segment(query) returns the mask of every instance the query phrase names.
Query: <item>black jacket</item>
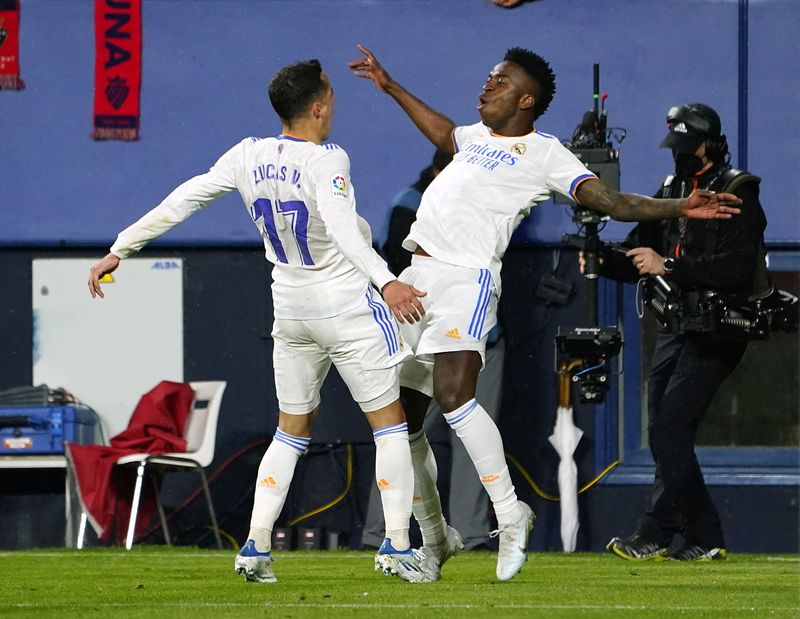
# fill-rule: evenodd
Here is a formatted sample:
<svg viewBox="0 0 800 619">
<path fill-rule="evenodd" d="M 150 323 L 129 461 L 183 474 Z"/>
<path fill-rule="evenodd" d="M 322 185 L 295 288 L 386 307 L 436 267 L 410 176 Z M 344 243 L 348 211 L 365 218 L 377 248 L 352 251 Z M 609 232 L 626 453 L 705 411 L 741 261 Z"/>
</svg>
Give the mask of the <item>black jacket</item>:
<svg viewBox="0 0 800 619">
<path fill-rule="evenodd" d="M 746 299 L 753 291 L 757 260 L 763 247 L 766 218 L 759 201 L 758 179 L 751 176 L 754 180 L 738 185 L 733 192 L 742 200 L 741 213 L 727 220 L 674 219 L 639 223 L 629 234 L 624 243 L 626 247 L 650 247 L 663 256 L 675 258 L 675 269 L 665 278 L 682 292 L 697 290 L 713 290 Z M 686 197 L 695 188 L 705 189 L 712 185 L 717 190 L 719 176 L 730 167 L 716 166 L 700 176 L 687 180 L 675 178 L 669 188 L 662 185 L 655 197 Z M 634 283 L 640 277 L 630 258 L 609 252 L 603 254 L 603 263 L 600 268 L 600 275 Z"/>
</svg>

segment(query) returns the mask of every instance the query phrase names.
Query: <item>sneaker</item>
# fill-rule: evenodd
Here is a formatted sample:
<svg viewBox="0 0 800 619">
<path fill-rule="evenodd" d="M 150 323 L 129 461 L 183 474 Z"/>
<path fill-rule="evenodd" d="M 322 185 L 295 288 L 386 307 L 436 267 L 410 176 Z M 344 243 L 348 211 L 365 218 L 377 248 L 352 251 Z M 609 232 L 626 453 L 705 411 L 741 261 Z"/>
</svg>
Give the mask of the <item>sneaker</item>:
<svg viewBox="0 0 800 619">
<path fill-rule="evenodd" d="M 274 583 L 278 581 L 272 569 L 272 559 L 269 551 L 265 552 L 260 552 L 256 550 L 254 540 L 248 539 L 237 555 L 235 561 L 235 571 L 240 575 L 244 575 L 246 581 L 251 582 Z"/>
<path fill-rule="evenodd" d="M 717 547 L 711 548 L 686 544 L 670 555 L 671 559 L 681 561 L 706 561 L 727 560 L 727 553 L 726 549 Z"/>
<path fill-rule="evenodd" d="M 399 551 L 392 547 L 390 538 L 386 538 L 375 556 L 374 565 L 376 571 L 381 570 L 384 576 L 396 575 L 405 581 L 413 583 L 424 582 L 434 582 L 437 578 L 433 563 L 426 555 L 418 550 L 409 548 L 403 551 Z"/>
<path fill-rule="evenodd" d="M 525 503 L 520 501 L 519 503 L 524 514 L 516 523 L 504 526 L 490 533 L 490 537 L 495 537 L 499 535 L 499 548 L 496 573 L 497 578 L 502 581 L 510 580 L 520 571 L 523 565 L 527 560 L 527 550 L 530 534 L 535 516 L 531 508 Z"/>
<path fill-rule="evenodd" d="M 634 561 L 643 561 L 652 560 L 659 561 L 669 559 L 668 552 L 668 547 L 661 546 L 654 542 L 648 542 L 643 539 L 639 535 L 635 534 L 627 538 L 613 537 L 607 545 L 606 549 L 621 558 Z"/>
</svg>

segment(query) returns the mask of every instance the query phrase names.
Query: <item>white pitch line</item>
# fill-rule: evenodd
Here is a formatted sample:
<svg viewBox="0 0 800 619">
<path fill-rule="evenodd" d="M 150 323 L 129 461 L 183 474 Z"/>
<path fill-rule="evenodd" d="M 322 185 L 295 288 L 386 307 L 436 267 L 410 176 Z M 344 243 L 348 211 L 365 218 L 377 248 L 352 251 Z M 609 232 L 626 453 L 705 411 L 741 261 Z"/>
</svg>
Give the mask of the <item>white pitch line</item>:
<svg viewBox="0 0 800 619">
<path fill-rule="evenodd" d="M 187 603 L 175 602 L 154 602 L 149 604 L 145 603 L 112 603 L 104 604 L 88 603 L 81 605 L 70 605 L 70 608 L 90 607 L 95 609 L 112 608 L 145 608 L 149 607 L 204 608 L 248 608 L 325 609 L 398 609 L 402 610 L 443 609 L 474 609 L 535 610 L 625 610 L 704 611 L 800 611 L 800 607 L 749 607 L 692 606 L 615 605 L 587 604 L 494 604 L 490 605 L 464 604 L 393 604 L 377 603 L 373 604 L 357 603 L 285 603 L 275 602 L 259 604 L 228 602 Z M 7 605 L 0 605 L 0 608 L 39 608 L 44 610 L 51 607 L 30 603 L 18 603 Z"/>
</svg>

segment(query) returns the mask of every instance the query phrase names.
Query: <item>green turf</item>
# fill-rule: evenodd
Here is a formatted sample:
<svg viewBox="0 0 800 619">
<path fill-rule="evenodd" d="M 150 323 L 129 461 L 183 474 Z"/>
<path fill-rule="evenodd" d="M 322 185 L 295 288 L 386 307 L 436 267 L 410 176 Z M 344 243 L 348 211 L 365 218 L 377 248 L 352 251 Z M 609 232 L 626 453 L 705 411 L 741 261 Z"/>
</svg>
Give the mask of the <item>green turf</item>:
<svg viewBox="0 0 800 619">
<path fill-rule="evenodd" d="M 0 616 L 57 617 L 252 617 L 401 617 L 656 617 L 800 617 L 800 556 L 732 555 L 728 562 L 700 563 L 630 563 L 609 555 L 545 553 L 531 554 L 523 571 L 512 582 L 500 583 L 494 577 L 496 555 L 482 552 L 464 553 L 447 563 L 440 582 L 413 585 L 373 572 L 371 553 L 343 552 L 276 552 L 277 584 L 246 583 L 233 572 L 234 553 L 182 548 L 145 546 L 130 551 L 104 549 L 0 552 Z"/>
</svg>

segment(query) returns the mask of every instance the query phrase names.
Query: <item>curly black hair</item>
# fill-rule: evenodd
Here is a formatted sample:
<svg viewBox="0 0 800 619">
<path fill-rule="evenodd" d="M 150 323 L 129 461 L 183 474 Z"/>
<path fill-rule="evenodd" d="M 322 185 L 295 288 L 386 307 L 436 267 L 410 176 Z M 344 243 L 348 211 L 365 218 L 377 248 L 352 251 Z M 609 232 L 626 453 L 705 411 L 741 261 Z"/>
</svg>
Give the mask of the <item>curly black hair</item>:
<svg viewBox="0 0 800 619">
<path fill-rule="evenodd" d="M 525 72 L 530 77 L 540 86 L 541 91 L 535 102 L 533 110 L 535 119 L 542 115 L 547 109 L 552 101 L 556 90 L 555 75 L 549 63 L 543 58 L 530 50 L 519 47 L 515 47 L 508 50 L 503 60 L 513 62 L 519 65 Z"/>
<path fill-rule="evenodd" d="M 274 110 L 283 121 L 290 122 L 305 113 L 312 101 L 323 92 L 326 86 L 322 78 L 322 69 L 319 60 L 311 59 L 292 64 L 281 68 L 272 79 L 268 88 L 268 94 Z"/>
</svg>

